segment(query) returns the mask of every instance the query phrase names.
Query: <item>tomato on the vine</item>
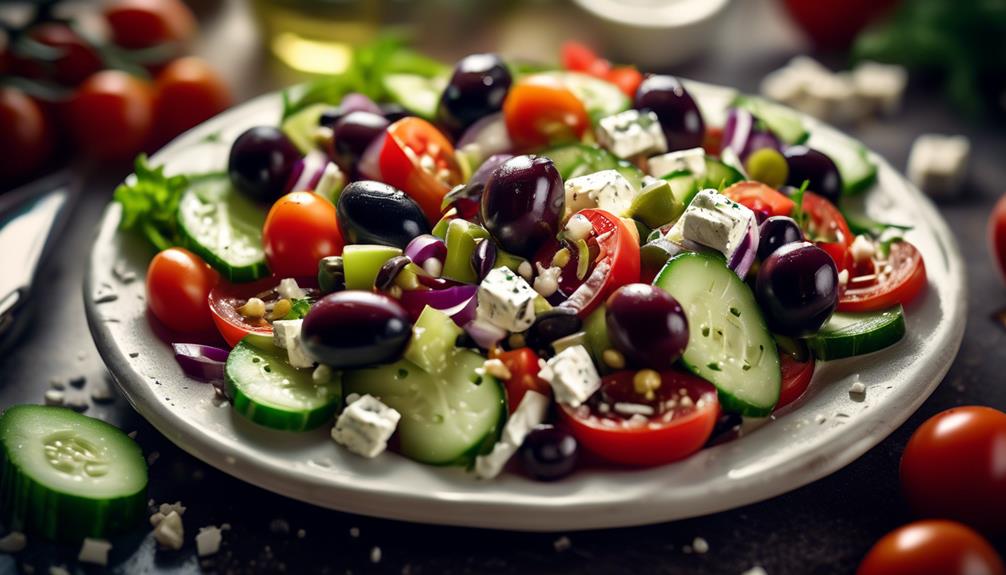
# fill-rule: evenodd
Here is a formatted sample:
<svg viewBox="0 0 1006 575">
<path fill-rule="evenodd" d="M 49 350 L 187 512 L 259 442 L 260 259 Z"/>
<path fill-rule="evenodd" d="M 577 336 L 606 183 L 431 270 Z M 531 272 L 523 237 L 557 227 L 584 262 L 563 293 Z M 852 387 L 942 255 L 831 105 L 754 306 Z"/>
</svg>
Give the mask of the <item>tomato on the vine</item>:
<svg viewBox="0 0 1006 575">
<path fill-rule="evenodd" d="M 980 535 L 966 526 L 955 522 L 942 520 L 925 520 L 912 523 L 891 532 L 877 542 L 862 561 L 856 573 L 862 575 L 1006 575 L 1002 560 L 992 546 Z"/>
<path fill-rule="evenodd" d="M 214 325 L 211 315 L 208 301 L 209 293 L 219 281 L 219 275 L 198 256 L 182 248 L 174 247 L 162 251 L 153 258 L 147 270 L 146 287 L 148 305 L 155 317 L 171 330 L 182 333 L 201 333 L 212 331 Z"/>
<path fill-rule="evenodd" d="M 231 106 L 232 100 L 230 90 L 220 77 L 204 60 L 194 57 L 185 57 L 174 60 L 159 73 L 155 81 L 156 99 L 155 111 L 156 123 L 156 138 L 159 143 L 163 143 L 207 120 Z"/>
<path fill-rule="evenodd" d="M 93 75 L 80 86 L 69 104 L 66 120 L 76 145 L 85 154 L 103 160 L 119 160 L 131 158 L 144 148 L 151 134 L 154 118 L 154 108 L 152 91 L 147 83 L 122 71 L 114 70 L 104 70 Z"/>
<path fill-rule="evenodd" d="M 317 194 L 304 191 L 296 191 L 283 196 L 273 204 L 267 216 L 263 229 L 263 243 L 267 262 L 271 271 L 278 277 L 309 277 L 318 274 L 318 261 L 324 257 L 342 254 L 344 242 L 337 220 L 335 206 Z"/>
<path fill-rule="evenodd" d="M 33 40 L 54 50 L 54 59 L 47 61 L 43 61 L 25 56 L 14 57 L 14 71 L 17 75 L 40 79 L 50 79 L 67 86 L 76 86 L 103 67 L 103 62 L 95 48 L 69 26 L 59 22 L 46 22 L 33 27 L 27 34 Z"/>
<path fill-rule="evenodd" d="M 142 49 L 166 43 L 184 43 L 194 36 L 196 29 L 196 21 L 192 12 L 182 0 L 114 0 L 105 8 L 104 15 L 109 25 L 114 42 L 120 46 L 130 49 Z"/>
</svg>

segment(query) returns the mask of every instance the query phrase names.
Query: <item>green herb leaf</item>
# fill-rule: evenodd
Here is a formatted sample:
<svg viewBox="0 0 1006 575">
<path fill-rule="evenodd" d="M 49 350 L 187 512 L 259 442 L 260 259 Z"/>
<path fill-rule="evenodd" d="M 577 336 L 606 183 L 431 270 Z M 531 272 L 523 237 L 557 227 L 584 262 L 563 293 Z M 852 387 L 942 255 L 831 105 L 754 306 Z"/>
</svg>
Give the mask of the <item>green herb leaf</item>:
<svg viewBox="0 0 1006 575">
<path fill-rule="evenodd" d="M 292 300 L 292 306 L 290 312 L 282 318 L 285 320 L 295 320 L 304 318 L 310 310 L 311 304 L 310 300 L 306 298 L 301 298 Z"/>
<path fill-rule="evenodd" d="M 793 219 L 801 229 L 805 229 L 804 225 L 806 215 L 802 207 L 804 195 L 809 185 L 809 180 L 804 180 L 799 189 L 789 197 L 794 201 L 794 207 L 791 216 Z"/>
<path fill-rule="evenodd" d="M 135 178 L 117 187 L 114 193 L 114 200 L 122 205 L 122 216 L 120 227 L 126 230 L 139 230 L 159 251 L 180 244 L 181 240 L 178 229 L 177 214 L 181 197 L 189 182 L 189 177 L 184 175 L 165 176 L 163 166 L 155 168 L 149 165 L 146 154 L 141 154 L 135 161 Z"/>
</svg>

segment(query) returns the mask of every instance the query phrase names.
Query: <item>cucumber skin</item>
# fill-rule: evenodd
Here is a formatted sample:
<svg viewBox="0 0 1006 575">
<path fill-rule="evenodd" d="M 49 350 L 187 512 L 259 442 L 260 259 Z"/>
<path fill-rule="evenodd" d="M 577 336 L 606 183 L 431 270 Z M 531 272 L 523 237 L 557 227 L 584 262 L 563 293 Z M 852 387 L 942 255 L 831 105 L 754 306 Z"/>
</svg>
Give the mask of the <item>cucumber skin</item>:
<svg viewBox="0 0 1006 575">
<path fill-rule="evenodd" d="M 857 195 L 871 188 L 877 180 L 878 174 L 878 169 L 876 164 L 870 161 L 865 149 L 858 149 L 859 155 L 870 165 L 871 169 L 869 175 L 854 182 L 844 182 L 843 195 Z"/>
<path fill-rule="evenodd" d="M 136 527 L 147 512 L 146 493 L 146 467 L 142 449 L 132 440 L 125 444 L 132 453 L 118 453 L 117 457 L 135 457 L 142 465 L 144 473 L 143 487 L 133 494 L 112 498 L 97 499 L 61 492 L 58 497 L 53 497 L 53 490 L 40 484 L 12 462 L 6 442 L 1 442 L 0 459 L 0 520 L 8 529 L 18 531 L 56 541 L 75 544 L 85 537 L 99 538 L 127 531 Z M 66 408 L 19 405 L 6 410 L 0 420 L 0 436 L 4 436 L 6 427 L 19 412 L 41 409 L 66 411 L 68 415 L 86 417 Z M 124 435 L 118 428 L 90 417 L 95 427 L 104 427 L 116 434 Z"/>
<path fill-rule="evenodd" d="M 817 359 L 823 361 L 828 361 L 858 356 L 879 351 L 892 346 L 901 341 L 907 332 L 902 306 L 897 306 L 895 310 L 895 318 L 882 326 L 883 333 L 880 328 L 864 334 L 836 338 L 827 333 L 820 332 L 806 339 L 806 343 Z M 892 312 L 892 309 L 879 312 L 860 314 L 845 314 L 868 316 Z"/>
</svg>

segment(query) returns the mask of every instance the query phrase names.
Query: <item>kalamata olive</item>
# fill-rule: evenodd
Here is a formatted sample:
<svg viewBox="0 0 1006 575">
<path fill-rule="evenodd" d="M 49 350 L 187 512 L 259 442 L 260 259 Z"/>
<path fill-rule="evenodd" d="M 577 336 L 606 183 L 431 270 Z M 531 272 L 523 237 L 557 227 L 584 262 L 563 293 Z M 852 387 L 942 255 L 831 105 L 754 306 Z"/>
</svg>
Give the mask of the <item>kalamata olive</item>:
<svg viewBox="0 0 1006 575">
<path fill-rule="evenodd" d="M 808 190 L 824 197 L 834 203 L 838 202 L 842 195 L 843 185 L 842 179 L 837 167 L 833 160 L 822 152 L 803 146 L 792 146 L 784 150 L 783 154 L 786 160 L 789 172 L 786 183 L 797 188 L 801 187 L 804 181 L 808 181 Z"/>
<path fill-rule="evenodd" d="M 520 450 L 520 460 L 524 471 L 533 478 L 545 481 L 556 480 L 566 476 L 574 470 L 578 458 L 579 450 L 577 441 L 567 430 L 548 425 L 541 425 L 533 429 L 525 438 Z"/>
<path fill-rule="evenodd" d="M 486 276 L 493 268 L 495 264 L 497 256 L 497 248 L 495 244 L 492 240 L 487 238 L 479 241 L 472 253 L 471 260 L 472 266 L 480 280 Z"/>
<path fill-rule="evenodd" d="M 347 243 L 354 244 L 364 243 L 394 246 L 404 249 L 414 237 L 430 232 L 430 227 L 421 208 L 403 192 L 381 182 L 366 180 L 350 183 L 340 194 L 337 207 L 337 217 L 340 229 Z"/>
<path fill-rule="evenodd" d="M 830 317 L 838 303 L 838 274 L 836 265 L 830 255 L 820 248 L 808 242 L 800 242 L 783 245 L 763 261 L 757 276 L 755 293 L 758 302 L 766 317 L 766 321 L 771 330 L 782 335 L 801 336 L 816 332 Z"/>
<path fill-rule="evenodd" d="M 557 234 L 564 209 L 565 194 L 562 181 L 558 171 L 550 159 L 541 156 L 521 155 L 507 160 L 497 167 L 487 183 L 481 199 L 481 214 L 485 227 L 507 252 L 530 258 L 540 245 Z"/>
<path fill-rule="evenodd" d="M 345 173 L 356 174 L 355 166 L 367 148 L 378 136 L 382 135 L 389 125 L 389 121 L 382 115 L 366 111 L 353 111 L 342 116 L 332 125 L 332 144 L 329 155 Z"/>
<path fill-rule="evenodd" d="M 401 357 L 411 337 L 412 325 L 408 314 L 395 300 L 384 295 L 356 290 L 350 290 L 330 294 L 315 303 L 303 321 L 301 335 L 305 350 L 312 359 L 337 369 L 344 369 L 391 362 Z"/>
<path fill-rule="evenodd" d="M 798 224 L 791 218 L 784 216 L 773 216 L 764 220 L 760 225 L 760 238 L 758 246 L 758 258 L 763 261 L 776 250 L 786 244 L 803 241 L 803 233 Z"/>
<path fill-rule="evenodd" d="M 345 271 L 343 258 L 340 256 L 329 256 L 321 259 L 318 264 L 319 269 L 318 274 L 318 280 L 319 288 L 322 294 L 326 294 L 344 290 L 345 288 Z"/>
<path fill-rule="evenodd" d="M 689 149 L 702 146 L 705 135 L 705 127 L 701 113 L 696 103 L 678 79 L 667 75 L 650 75 L 640 84 L 635 97 L 635 108 L 642 110 L 649 110 L 655 113 L 661 124 L 670 151 Z"/>
<path fill-rule="evenodd" d="M 609 298 L 606 305 L 606 322 L 609 337 L 613 345 L 634 365 L 661 370 L 669 369 L 681 355 L 687 345 L 689 337 L 688 321 L 680 304 L 666 291 L 648 284 L 629 284 L 619 288 Z"/>
<path fill-rule="evenodd" d="M 456 138 L 469 126 L 479 119 L 483 117 L 501 110 L 503 102 L 512 83 L 512 78 L 509 69 L 497 54 L 473 54 L 461 59 L 456 65 L 452 76 L 440 99 L 437 111 L 437 122 Z"/>
<path fill-rule="evenodd" d="M 444 197 L 444 205 L 448 208 L 456 208 L 459 217 L 480 224 L 480 204 L 485 185 L 489 178 L 498 166 L 514 156 L 507 154 L 496 154 L 491 156 L 482 163 L 466 184 L 457 186 Z"/>
<path fill-rule="evenodd" d="M 374 286 L 377 290 L 382 291 L 388 290 L 394 283 L 399 273 L 413 261 L 406 256 L 402 255 L 393 257 L 385 262 L 378 271 L 375 280 Z"/>
<path fill-rule="evenodd" d="M 572 308 L 556 307 L 536 316 L 534 322 L 525 334 L 525 340 L 528 346 L 535 350 L 548 351 L 552 343 L 558 340 L 582 331 L 583 327 L 583 321 Z"/>
<path fill-rule="evenodd" d="M 267 126 L 249 128 L 237 138 L 231 147 L 228 164 L 228 172 L 231 182 L 237 190 L 256 200 L 271 203 L 283 194 L 295 164 L 303 157 L 296 147 L 282 131 L 275 127 Z"/>
</svg>

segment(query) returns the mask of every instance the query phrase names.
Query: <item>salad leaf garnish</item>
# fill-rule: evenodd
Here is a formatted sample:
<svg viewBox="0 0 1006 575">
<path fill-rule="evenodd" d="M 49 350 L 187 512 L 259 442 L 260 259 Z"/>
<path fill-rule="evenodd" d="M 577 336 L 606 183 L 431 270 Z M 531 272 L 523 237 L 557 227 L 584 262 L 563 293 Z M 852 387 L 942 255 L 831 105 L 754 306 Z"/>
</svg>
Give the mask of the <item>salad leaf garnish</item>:
<svg viewBox="0 0 1006 575">
<path fill-rule="evenodd" d="M 293 320 L 305 318 L 311 307 L 311 303 L 309 299 L 305 298 L 301 298 L 299 299 L 293 299 L 291 310 L 281 319 L 288 320 Z"/>
<path fill-rule="evenodd" d="M 142 154 L 135 160 L 135 178 L 117 187 L 114 193 L 114 200 L 122 205 L 121 230 L 139 230 L 153 246 L 160 250 L 181 244 L 181 238 L 178 230 L 177 213 L 182 194 L 189 184 L 189 177 L 185 175 L 165 176 L 163 165 L 155 168 L 149 164 L 146 154 Z"/>
<path fill-rule="evenodd" d="M 790 197 L 795 203 L 791 217 L 801 229 L 806 229 L 804 225 L 806 215 L 802 207 L 804 195 L 809 185 L 809 180 L 804 180 L 799 189 L 792 193 Z"/>
</svg>

